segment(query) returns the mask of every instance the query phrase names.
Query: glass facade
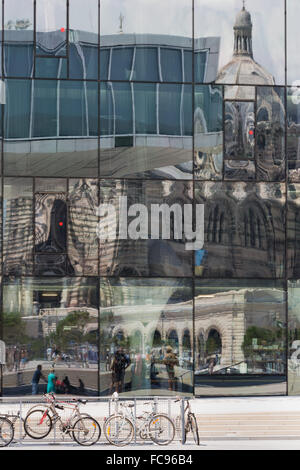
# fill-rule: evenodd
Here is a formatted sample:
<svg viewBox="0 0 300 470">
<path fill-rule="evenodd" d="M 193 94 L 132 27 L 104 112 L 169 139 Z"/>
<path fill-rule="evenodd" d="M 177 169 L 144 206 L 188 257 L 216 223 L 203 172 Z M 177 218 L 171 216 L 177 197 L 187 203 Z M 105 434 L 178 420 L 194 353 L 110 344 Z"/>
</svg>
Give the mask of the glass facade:
<svg viewBox="0 0 300 470">
<path fill-rule="evenodd" d="M 300 285 L 300 174 L 299 137 L 300 113 L 297 34 L 298 0 L 257 0 L 222 2 L 215 0 L 163 0 L 155 2 L 140 0 L 3 0 L 0 12 L 1 37 L 0 108 L 0 219 L 1 293 L 0 338 L 6 344 L 6 362 L 0 366 L 1 396 L 31 395 L 33 375 L 39 364 L 46 379 L 51 369 L 67 386 L 56 391 L 107 397 L 115 390 L 126 396 L 166 395 L 227 396 L 300 395 L 300 309 L 299 305 Z M 46 382 L 41 378 L 37 393 L 45 392 Z"/>
</svg>

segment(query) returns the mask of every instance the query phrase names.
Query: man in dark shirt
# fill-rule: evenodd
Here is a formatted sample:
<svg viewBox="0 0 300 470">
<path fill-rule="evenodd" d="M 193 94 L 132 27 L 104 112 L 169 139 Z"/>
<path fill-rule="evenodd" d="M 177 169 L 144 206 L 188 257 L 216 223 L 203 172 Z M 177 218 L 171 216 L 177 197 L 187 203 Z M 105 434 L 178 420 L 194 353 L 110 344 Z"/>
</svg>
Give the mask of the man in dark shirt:
<svg viewBox="0 0 300 470">
<path fill-rule="evenodd" d="M 43 366 L 39 365 L 38 364 L 37 368 L 34 373 L 32 380 L 32 395 L 34 395 L 38 394 L 38 386 L 40 378 L 42 378 L 46 383 L 47 381 L 47 380 L 44 376 L 41 371 Z"/>
</svg>

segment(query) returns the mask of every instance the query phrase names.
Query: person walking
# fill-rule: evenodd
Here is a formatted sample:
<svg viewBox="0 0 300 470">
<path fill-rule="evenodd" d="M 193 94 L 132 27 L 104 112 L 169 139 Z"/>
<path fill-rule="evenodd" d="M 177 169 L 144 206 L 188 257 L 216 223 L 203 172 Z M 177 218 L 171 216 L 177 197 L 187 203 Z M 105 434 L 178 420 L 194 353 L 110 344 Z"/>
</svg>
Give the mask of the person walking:
<svg viewBox="0 0 300 470">
<path fill-rule="evenodd" d="M 34 373 L 32 380 L 32 395 L 37 395 L 38 393 L 38 385 L 41 378 L 47 383 L 47 379 L 45 377 L 42 373 L 42 366 L 40 365 L 38 365 Z"/>
</svg>

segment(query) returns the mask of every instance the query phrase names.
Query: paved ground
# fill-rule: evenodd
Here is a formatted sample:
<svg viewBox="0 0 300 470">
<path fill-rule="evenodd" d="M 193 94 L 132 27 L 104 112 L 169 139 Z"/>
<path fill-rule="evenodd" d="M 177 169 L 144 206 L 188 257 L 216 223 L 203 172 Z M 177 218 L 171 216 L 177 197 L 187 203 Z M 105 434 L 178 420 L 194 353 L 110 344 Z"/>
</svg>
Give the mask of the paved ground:
<svg viewBox="0 0 300 470">
<path fill-rule="evenodd" d="M 146 446 L 142 445 L 133 446 L 133 445 L 122 448 L 121 450 L 133 455 L 140 450 L 150 453 L 158 454 L 162 451 L 164 452 L 169 451 L 175 453 L 194 451 L 192 452 L 231 450 L 254 450 L 300 450 L 300 440 L 249 440 L 231 439 L 233 440 L 218 441 L 202 441 L 199 447 L 194 445 L 170 445 L 166 447 L 149 445 Z M 84 447 L 73 444 L 64 444 L 56 445 L 41 443 L 35 444 L 13 444 L 0 450 L 12 451 L 16 451 L 51 450 L 62 450 L 67 451 L 82 450 L 109 451 L 112 456 L 114 452 L 118 453 L 120 449 L 115 447 L 103 444 L 95 445 L 92 447 Z"/>
</svg>

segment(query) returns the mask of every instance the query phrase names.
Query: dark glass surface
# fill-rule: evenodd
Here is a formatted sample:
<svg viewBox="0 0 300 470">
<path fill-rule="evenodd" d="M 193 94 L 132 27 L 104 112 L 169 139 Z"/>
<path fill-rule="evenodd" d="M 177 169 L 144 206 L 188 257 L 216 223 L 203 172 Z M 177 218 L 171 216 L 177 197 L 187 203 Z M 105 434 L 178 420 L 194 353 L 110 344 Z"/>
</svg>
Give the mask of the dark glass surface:
<svg viewBox="0 0 300 470">
<path fill-rule="evenodd" d="M 286 340 L 285 305 L 286 297 L 283 283 L 278 281 L 244 280 L 197 280 L 195 287 L 195 395 L 274 395 L 285 394 L 286 388 Z"/>
<path fill-rule="evenodd" d="M 188 395 L 193 393 L 193 377 L 192 366 L 193 362 L 192 345 L 193 329 L 192 300 L 192 285 L 190 280 L 184 279 L 179 280 L 163 279 L 102 279 L 100 285 L 100 395 L 110 395 L 115 389 L 120 393 L 131 394 L 140 396 L 168 394 L 181 394 Z M 123 354 L 124 366 L 119 377 L 114 377 L 109 366 L 117 351 Z"/>
<path fill-rule="evenodd" d="M 100 219 L 100 275 L 129 276 L 174 276 L 183 277 L 192 275 L 192 252 L 186 249 L 184 230 L 182 223 L 184 215 L 184 204 L 192 204 L 192 183 L 165 181 L 109 181 L 102 180 L 100 186 L 100 202 L 103 207 L 103 215 Z M 163 210 L 163 202 L 171 210 L 160 223 L 158 219 L 158 210 Z M 123 236 L 122 222 L 117 222 L 128 213 L 126 232 Z M 151 224 L 156 227 L 160 226 L 158 233 L 153 229 Z M 120 197 L 127 198 L 120 202 Z M 132 252 L 136 254 L 133 258 Z"/>
<path fill-rule="evenodd" d="M 5 278 L 3 289 L 3 337 L 6 344 L 6 355 L 7 361 L 3 371 L 3 396 L 32 395 L 32 379 L 38 364 L 42 365 L 42 372 L 46 380 L 52 368 L 56 377 L 61 381 L 68 377 L 70 384 L 68 393 L 82 395 L 96 395 L 98 391 L 98 342 L 97 338 L 98 322 L 98 302 L 97 281 L 92 278 L 43 278 Z M 46 392 L 45 380 L 40 379 L 38 394 Z M 58 387 L 54 391 L 66 392 Z"/>
<path fill-rule="evenodd" d="M 195 252 L 195 275 L 210 278 L 232 277 L 237 278 L 283 278 L 285 273 L 284 269 L 285 237 L 284 217 L 285 199 L 285 185 L 277 183 L 259 184 L 237 182 L 233 183 L 196 183 L 195 190 L 196 203 L 204 204 L 205 224 L 205 240 L 203 249 Z"/>
</svg>

